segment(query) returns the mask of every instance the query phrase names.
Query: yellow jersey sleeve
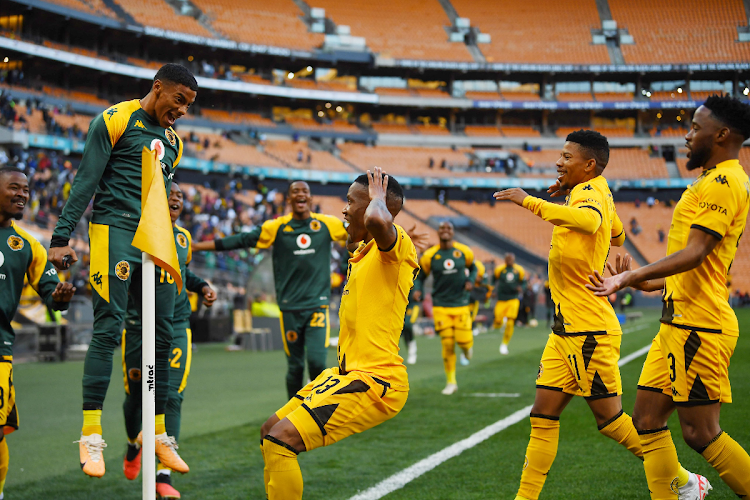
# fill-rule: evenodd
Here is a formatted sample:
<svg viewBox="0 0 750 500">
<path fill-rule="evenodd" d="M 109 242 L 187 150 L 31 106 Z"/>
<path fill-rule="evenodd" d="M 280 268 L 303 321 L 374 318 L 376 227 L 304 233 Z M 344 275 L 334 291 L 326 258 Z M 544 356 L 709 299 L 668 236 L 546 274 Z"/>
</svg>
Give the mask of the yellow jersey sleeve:
<svg viewBox="0 0 750 500">
<path fill-rule="evenodd" d="M 181 160 L 183 153 L 183 142 L 180 138 L 178 134 L 174 131 L 174 129 L 170 127 L 170 129 L 175 136 L 178 143 L 178 153 L 175 161 L 173 167 L 174 168 L 176 169 Z"/>
<path fill-rule="evenodd" d="M 27 274 L 30 285 L 39 293 L 39 283 L 45 271 L 47 263 L 47 253 L 44 247 L 34 238 L 29 238 L 26 240 L 30 243 L 33 257 L 31 262 L 27 270 Z"/>
<path fill-rule="evenodd" d="M 507 265 L 503 264 L 495 268 L 494 273 L 494 278 L 497 279 L 499 278 L 503 270 L 506 266 Z"/>
<path fill-rule="evenodd" d="M 565 205 L 559 205 L 528 195 L 523 201 L 522 205 L 543 219 L 557 226 L 590 235 L 595 234 L 603 222 L 603 199 L 601 193 L 588 182 L 575 186 L 569 196 Z"/>
<path fill-rule="evenodd" d="M 693 220 L 690 227 L 702 230 L 721 240 L 726 234 L 739 208 L 741 200 L 736 198 L 744 190 L 732 189 L 730 183 L 737 181 L 733 178 L 727 178 L 728 176 L 718 171 L 708 175 L 700 185 L 698 193 L 698 206 Z"/>
<path fill-rule="evenodd" d="M 111 146 L 114 147 L 117 142 L 126 130 L 132 113 L 141 108 L 139 99 L 122 102 L 110 107 L 101 113 L 109 135 Z"/>
<path fill-rule="evenodd" d="M 390 248 L 384 249 L 378 248 L 380 260 L 385 263 L 392 263 L 401 261 L 413 255 L 416 261 L 416 249 L 412 241 L 404 229 L 395 224 L 393 225 L 397 232 L 396 238 Z"/>
<path fill-rule="evenodd" d="M 427 250 L 422 256 L 419 261 L 419 263 L 421 270 L 421 275 L 425 276 L 429 275 L 431 271 L 431 263 L 432 259 L 439 248 L 439 245 L 435 245 Z"/>
<path fill-rule="evenodd" d="M 475 260 L 474 263 L 477 269 L 477 280 L 481 280 L 484 276 L 486 271 L 486 269 L 483 263 L 479 260 Z"/>
<path fill-rule="evenodd" d="M 611 245 L 619 247 L 623 245 L 626 238 L 624 228 L 622 223 L 615 210 L 613 213 L 613 222 L 611 232 Z"/>
<path fill-rule="evenodd" d="M 187 240 L 187 245 L 188 245 L 187 249 L 188 251 L 186 261 L 186 265 L 190 264 L 190 263 L 192 259 L 192 236 L 190 232 L 186 229 L 179 227 L 177 228 L 186 236 Z"/>
<path fill-rule="evenodd" d="M 466 245 L 454 241 L 454 247 L 457 248 L 463 252 L 465 257 L 465 264 L 466 268 L 470 268 L 474 262 L 474 254 L 472 249 Z"/>
<path fill-rule="evenodd" d="M 518 265 L 514 265 L 515 268 L 519 275 L 520 280 L 523 281 L 526 279 L 525 273 L 525 269 L 522 266 Z"/>
<path fill-rule="evenodd" d="M 280 226 L 291 218 L 290 216 L 286 216 L 266 221 L 262 225 L 260 234 L 256 244 L 254 246 L 259 249 L 263 249 L 270 248 L 275 241 Z"/>
<path fill-rule="evenodd" d="M 347 240 L 348 236 L 344 222 L 338 218 L 333 216 L 322 214 L 313 214 L 313 217 L 316 218 L 326 225 L 333 241 L 344 242 Z"/>
</svg>

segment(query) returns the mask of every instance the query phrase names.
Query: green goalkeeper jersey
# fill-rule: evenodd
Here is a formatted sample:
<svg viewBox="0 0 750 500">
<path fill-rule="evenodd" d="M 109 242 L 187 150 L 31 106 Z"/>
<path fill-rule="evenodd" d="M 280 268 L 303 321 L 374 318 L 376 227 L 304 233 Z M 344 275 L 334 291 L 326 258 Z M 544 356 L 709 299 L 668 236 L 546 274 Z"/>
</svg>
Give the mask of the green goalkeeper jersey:
<svg viewBox="0 0 750 500">
<path fill-rule="evenodd" d="M 42 298 L 46 306 L 58 310 L 64 310 L 68 308 L 68 302 L 57 302 L 52 298 L 52 294 L 60 280 L 54 267 L 48 262 L 46 249 L 34 238 L 12 221 L 9 227 L 0 227 L 0 356 L 12 356 L 15 337 L 11 322 L 17 310 L 24 285 L 24 278 L 27 277 L 30 284 Z"/>
<path fill-rule="evenodd" d="M 121 228 L 135 232 L 141 216 L 141 189 L 142 151 L 144 146 L 157 152 L 165 182 L 168 197 L 173 175 L 182 155 L 183 144 L 172 128 L 165 129 L 141 107 L 138 99 L 119 103 L 109 108 L 91 122 L 82 158 L 66 204 L 52 236 L 52 247 L 66 246 L 70 236 L 94 195 L 92 222 Z"/>
<path fill-rule="evenodd" d="M 474 283 L 477 271 L 474 261 L 474 255 L 470 247 L 454 241 L 452 247 L 447 249 L 441 249 L 439 245 L 435 245 L 426 251 L 420 259 L 420 272 L 415 283 L 415 289 L 422 291 L 426 277 L 431 273 L 433 277 L 433 286 L 432 297 L 433 305 L 439 307 L 460 307 L 469 305 L 470 299 L 470 292 L 465 290 L 466 282 Z"/>
<path fill-rule="evenodd" d="M 252 231 L 216 240 L 216 251 L 253 247 L 258 248 L 268 248 L 272 246 L 273 267 L 278 306 L 283 311 L 290 311 L 312 309 L 329 304 L 331 287 L 331 241 L 346 241 L 347 233 L 343 222 L 335 217 L 316 213 L 312 213 L 310 218 L 303 220 L 295 220 L 291 214 L 275 219 L 267 221 Z"/>
<path fill-rule="evenodd" d="M 183 286 L 180 294 L 175 297 L 175 303 L 173 319 L 174 323 L 186 321 L 190 318 L 192 311 L 187 291 L 201 293 L 203 287 L 209 284 L 193 273 L 188 267 L 192 258 L 192 238 L 190 232 L 186 229 L 175 225 L 173 230 L 181 274 L 183 278 Z M 129 300 L 126 318 L 126 325 L 141 325 L 141 318 L 134 303 Z M 161 282 L 175 283 L 173 277 L 162 268 L 161 273 L 158 279 Z"/>
</svg>

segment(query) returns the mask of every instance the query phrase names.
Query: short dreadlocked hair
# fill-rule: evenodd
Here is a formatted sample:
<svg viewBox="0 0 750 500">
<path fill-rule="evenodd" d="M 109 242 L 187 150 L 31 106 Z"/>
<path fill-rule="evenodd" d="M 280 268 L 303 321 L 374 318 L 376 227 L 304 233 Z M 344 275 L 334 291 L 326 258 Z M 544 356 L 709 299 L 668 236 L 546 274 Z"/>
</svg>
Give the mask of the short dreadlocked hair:
<svg viewBox="0 0 750 500">
<path fill-rule="evenodd" d="M 710 110 L 714 117 L 729 128 L 731 132 L 739 134 L 746 140 L 750 137 L 750 105 L 730 96 L 726 94 L 724 95 L 712 95 L 708 97 L 703 106 Z"/>
<path fill-rule="evenodd" d="M 596 161 L 596 166 L 602 170 L 608 165 L 610 151 L 608 141 L 606 137 L 598 132 L 591 130 L 579 130 L 568 134 L 566 141 L 578 144 L 585 152 L 588 155 Z"/>
</svg>

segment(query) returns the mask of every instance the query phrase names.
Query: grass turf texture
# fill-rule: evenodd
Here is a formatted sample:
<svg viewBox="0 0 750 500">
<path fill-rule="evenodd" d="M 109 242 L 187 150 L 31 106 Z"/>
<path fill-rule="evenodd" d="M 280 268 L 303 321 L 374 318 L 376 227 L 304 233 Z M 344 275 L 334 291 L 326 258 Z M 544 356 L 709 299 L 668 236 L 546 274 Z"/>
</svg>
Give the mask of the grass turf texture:
<svg viewBox="0 0 750 500">
<path fill-rule="evenodd" d="M 458 366 L 459 393 L 449 397 L 439 394 L 445 383 L 438 339 L 419 337 L 419 364 L 409 367 L 411 390 L 405 409 L 389 422 L 330 447 L 299 455 L 305 483 L 305 499 L 346 499 L 397 472 L 532 403 L 538 363 L 548 332 L 547 328 L 517 328 L 508 357 L 497 354 L 501 336 L 497 331 L 475 337 L 475 356 L 469 367 Z M 174 476 L 173 483 L 186 498 L 217 499 L 265 499 L 258 429 L 268 416 L 285 402 L 283 353 L 224 352 L 222 345 L 200 346 L 195 354 L 183 408 L 181 454 L 191 468 L 190 474 Z M 6 492 L 7 498 L 103 499 L 140 499 L 140 480 L 127 481 L 120 470 L 126 443 L 121 408 L 123 392 L 118 350 L 103 417 L 107 473 L 100 481 L 86 477 L 79 469 L 76 440 L 81 426 L 80 395 L 81 362 L 16 365 L 14 374 L 22 429 L 8 437 L 11 456 Z M 614 442 L 600 435 L 585 401 L 576 397 L 562 415 L 560 447 L 541 498 L 612 499 L 649 499 L 642 463 Z M 387 499 L 513 499 L 518 486 L 530 427 L 525 419 L 388 495 Z M 750 387 L 750 310 L 738 310 L 742 333 L 730 369 L 735 402 L 722 409 L 722 428 L 749 449 L 750 431 L 744 421 L 750 407 L 747 395 Z M 706 462 L 683 443 L 676 413 L 669 422 L 680 457 L 687 469 L 706 475 L 714 486 L 709 499 L 737 498 Z M 643 319 L 624 325 L 622 356 L 648 345 L 658 328 L 658 311 L 647 310 Z M 624 409 L 631 414 L 637 380 L 645 355 L 622 368 Z M 521 393 L 519 398 L 470 397 L 470 393 Z M 334 363 L 333 351 L 329 352 L 329 365 Z"/>
</svg>

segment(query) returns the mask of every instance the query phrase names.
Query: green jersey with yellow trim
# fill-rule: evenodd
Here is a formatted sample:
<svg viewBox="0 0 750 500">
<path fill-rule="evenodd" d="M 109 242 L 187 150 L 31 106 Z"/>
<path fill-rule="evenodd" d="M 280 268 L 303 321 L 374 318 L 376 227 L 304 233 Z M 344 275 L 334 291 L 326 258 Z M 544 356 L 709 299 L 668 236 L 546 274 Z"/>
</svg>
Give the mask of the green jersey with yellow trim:
<svg viewBox="0 0 750 500">
<path fill-rule="evenodd" d="M 465 290 L 466 282 L 474 283 L 477 273 L 477 269 L 475 265 L 473 251 L 467 246 L 454 241 L 449 249 L 441 249 L 439 245 L 433 246 L 424 253 L 419 262 L 421 270 L 415 283 L 416 290 L 423 290 L 424 281 L 431 272 L 434 278 L 432 296 L 433 305 L 440 307 L 462 307 L 470 304 L 470 292 Z"/>
<path fill-rule="evenodd" d="M 283 311 L 290 311 L 312 309 L 329 304 L 331 287 L 330 271 L 331 255 L 331 242 L 336 241 L 345 241 L 348 236 L 343 222 L 335 217 L 311 212 L 310 218 L 303 220 L 294 219 L 291 214 L 268 221 L 251 231 L 216 240 L 216 251 L 255 247 L 261 249 L 273 246 L 272 253 L 275 284 L 279 308 Z"/>
<path fill-rule="evenodd" d="M 175 306 L 173 316 L 173 320 L 175 323 L 188 320 L 190 318 L 192 311 L 187 291 L 201 293 L 204 286 L 209 285 L 206 281 L 194 274 L 188 267 L 192 259 L 192 237 L 190 232 L 186 229 L 179 226 L 175 225 L 173 231 L 181 274 L 183 278 L 183 286 L 180 294 L 175 296 Z M 126 317 L 126 324 L 131 325 L 141 325 L 141 319 L 134 303 L 129 299 Z M 174 280 L 170 274 L 161 268 L 161 273 L 159 278 L 160 282 L 174 283 Z"/>
<path fill-rule="evenodd" d="M 497 300 L 504 301 L 517 299 L 525 281 L 525 272 L 524 268 L 517 264 L 513 264 L 510 266 L 503 264 L 495 269 L 494 278 L 495 276 L 495 285 L 497 292 Z"/>
<path fill-rule="evenodd" d="M 27 277 L 30 284 L 42 298 L 46 306 L 58 310 L 64 310 L 68 308 L 68 302 L 57 302 L 52 298 L 52 294 L 60 280 L 54 267 L 48 262 L 46 249 L 34 238 L 12 221 L 10 227 L 0 227 L 0 356 L 12 356 L 15 336 L 11 322 L 17 310 L 24 285 L 24 277 Z"/>
<path fill-rule="evenodd" d="M 66 246 L 71 234 L 94 195 L 92 223 L 113 226 L 135 232 L 141 216 L 141 191 L 142 151 L 144 146 L 157 151 L 168 195 L 173 175 L 182 155 L 184 145 L 172 128 L 165 129 L 141 107 L 140 101 L 136 99 L 111 106 L 91 122 L 82 158 L 66 204 L 54 231 L 52 239 L 52 247 Z"/>
</svg>

